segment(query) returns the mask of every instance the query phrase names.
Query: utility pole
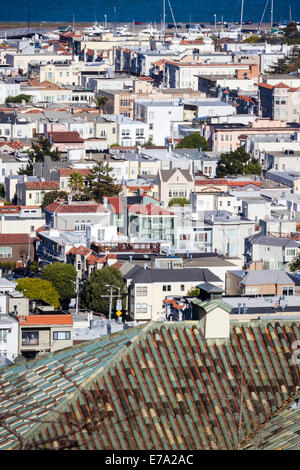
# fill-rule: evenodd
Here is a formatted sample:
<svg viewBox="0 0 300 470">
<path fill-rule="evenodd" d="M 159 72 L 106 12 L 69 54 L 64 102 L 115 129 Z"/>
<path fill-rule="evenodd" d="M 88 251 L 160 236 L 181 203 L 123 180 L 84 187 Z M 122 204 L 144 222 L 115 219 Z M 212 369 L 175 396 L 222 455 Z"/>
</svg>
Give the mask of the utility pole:
<svg viewBox="0 0 300 470">
<path fill-rule="evenodd" d="M 78 315 L 79 299 L 79 278 L 77 273 L 76 280 L 76 298 L 75 311 L 75 315 Z"/>
<path fill-rule="evenodd" d="M 119 298 L 121 297 L 120 292 L 120 287 L 119 287 L 112 285 L 106 285 L 106 287 L 110 287 L 110 294 L 108 295 L 103 295 L 103 297 L 109 297 L 110 300 L 109 305 L 109 320 L 111 320 L 112 310 L 112 299 L 116 297 Z M 117 289 L 118 291 L 118 295 L 113 295 L 113 289 Z"/>
</svg>

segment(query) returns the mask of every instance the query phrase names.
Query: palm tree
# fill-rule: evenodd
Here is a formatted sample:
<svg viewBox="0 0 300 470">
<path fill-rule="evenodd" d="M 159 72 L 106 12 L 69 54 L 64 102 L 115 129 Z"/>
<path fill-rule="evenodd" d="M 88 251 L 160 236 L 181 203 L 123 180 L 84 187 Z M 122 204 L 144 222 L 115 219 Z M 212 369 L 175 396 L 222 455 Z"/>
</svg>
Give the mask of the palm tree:
<svg viewBox="0 0 300 470">
<path fill-rule="evenodd" d="M 97 96 L 94 100 L 94 102 L 99 111 L 99 114 L 101 114 L 101 109 L 102 111 L 104 107 L 108 100 L 108 97 L 106 96 Z"/>
<path fill-rule="evenodd" d="M 81 190 L 83 189 L 84 185 L 84 179 L 83 175 L 79 172 L 74 171 L 76 172 L 71 173 L 69 179 L 69 186 L 74 197 L 77 199 Z"/>
</svg>

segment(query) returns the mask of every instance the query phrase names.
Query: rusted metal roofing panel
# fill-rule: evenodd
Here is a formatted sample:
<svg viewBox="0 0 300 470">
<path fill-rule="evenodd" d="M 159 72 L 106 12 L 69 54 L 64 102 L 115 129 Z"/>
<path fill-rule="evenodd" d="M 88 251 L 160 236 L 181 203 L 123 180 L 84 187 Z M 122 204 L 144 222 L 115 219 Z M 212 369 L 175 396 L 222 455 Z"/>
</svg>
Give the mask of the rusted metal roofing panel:
<svg viewBox="0 0 300 470">
<path fill-rule="evenodd" d="M 256 446 L 259 434 L 264 436 L 265 445 L 281 448 L 292 447 L 294 438 L 299 435 L 300 423 L 294 412 L 284 411 L 285 404 L 293 400 L 299 381 L 299 365 L 292 362 L 293 342 L 300 337 L 300 325 L 295 322 L 265 322 L 232 323 L 229 340 L 205 340 L 197 322 L 149 323 L 128 340 L 128 336 L 122 335 L 103 341 L 98 366 L 89 362 L 92 353 L 97 359 L 97 342 L 86 346 L 84 355 L 75 362 L 68 360 L 76 355 L 68 356 L 63 364 L 65 368 L 64 380 L 54 374 L 53 395 L 57 394 L 57 383 L 64 387 L 70 374 L 75 385 L 80 373 L 85 379 L 84 386 L 71 391 L 66 395 L 64 390 L 59 402 L 42 417 L 48 421 L 37 425 L 32 429 L 26 420 L 27 428 L 21 428 L 28 415 L 11 422 L 15 429 L 19 427 L 33 447 L 84 449 L 124 449 L 128 450 L 145 449 L 240 449 L 250 437 Z M 20 398 L 39 402 L 39 396 L 31 393 L 33 386 L 35 394 L 38 382 L 34 379 L 40 371 L 44 382 L 51 384 L 41 361 L 29 376 L 26 396 Z M 15 437 L 8 435 L 4 447 L 13 448 L 19 445 Z M 285 424 L 285 434 L 281 433 L 276 418 L 278 412 Z M 15 378 L 15 374 L 6 374 L 4 378 L 7 388 Z M 35 412 L 40 413 L 45 408 L 37 406 Z M 0 444 L 6 438 L 0 433 Z M 67 444 L 65 436 L 71 436 Z"/>
</svg>

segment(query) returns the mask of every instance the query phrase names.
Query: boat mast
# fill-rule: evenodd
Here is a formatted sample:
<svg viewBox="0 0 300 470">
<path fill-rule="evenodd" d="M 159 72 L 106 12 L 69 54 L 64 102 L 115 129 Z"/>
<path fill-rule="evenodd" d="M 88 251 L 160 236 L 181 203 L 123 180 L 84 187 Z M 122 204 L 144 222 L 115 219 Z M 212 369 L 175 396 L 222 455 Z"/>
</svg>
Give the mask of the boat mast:
<svg viewBox="0 0 300 470">
<path fill-rule="evenodd" d="M 244 1 L 245 0 L 242 0 L 241 7 L 241 12 L 240 27 L 242 31 L 243 16 L 244 2 Z"/>
<path fill-rule="evenodd" d="M 271 30 L 273 27 L 273 0 L 271 0 Z"/>
<path fill-rule="evenodd" d="M 163 0 L 163 34 L 165 37 L 165 25 L 166 11 L 165 0 Z"/>
</svg>

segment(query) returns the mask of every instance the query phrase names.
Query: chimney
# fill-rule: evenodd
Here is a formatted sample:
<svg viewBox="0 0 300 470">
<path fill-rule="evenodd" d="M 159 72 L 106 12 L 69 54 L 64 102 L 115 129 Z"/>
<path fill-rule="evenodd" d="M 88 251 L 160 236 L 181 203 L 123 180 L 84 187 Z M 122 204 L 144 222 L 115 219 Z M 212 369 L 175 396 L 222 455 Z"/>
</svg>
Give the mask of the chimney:
<svg viewBox="0 0 300 470">
<path fill-rule="evenodd" d="M 72 202 L 72 196 L 70 193 L 67 198 L 67 203 L 69 206 Z"/>
</svg>

